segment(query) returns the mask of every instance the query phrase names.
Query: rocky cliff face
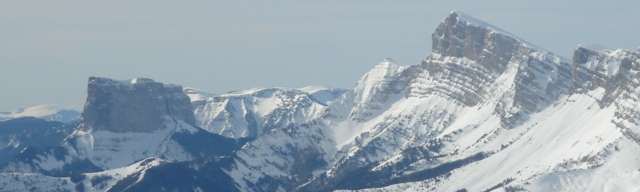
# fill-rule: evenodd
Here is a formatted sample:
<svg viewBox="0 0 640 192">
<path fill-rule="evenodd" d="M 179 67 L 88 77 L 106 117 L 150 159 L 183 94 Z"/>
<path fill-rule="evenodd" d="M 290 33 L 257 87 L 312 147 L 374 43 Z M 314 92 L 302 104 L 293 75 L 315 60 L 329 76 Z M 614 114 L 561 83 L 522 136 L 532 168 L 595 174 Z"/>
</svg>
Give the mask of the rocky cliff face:
<svg viewBox="0 0 640 192">
<path fill-rule="evenodd" d="M 210 134 L 197 126 L 190 99 L 183 91 L 181 86 L 165 84 L 144 78 L 139 78 L 123 81 L 93 77 L 89 79 L 87 99 L 80 126 L 69 136 L 64 144 L 65 148 L 72 158 L 87 161 L 100 169 L 108 169 L 125 166 L 148 157 L 160 157 L 169 161 L 188 161 L 198 156 L 203 156 L 201 146 L 193 145 L 195 143 L 215 143 L 220 141 L 222 146 L 232 146 L 233 141 L 227 142 L 225 138 Z M 208 150 L 212 151 L 229 151 L 227 150 Z M 201 141 L 204 139 L 211 139 L 211 141 Z"/>
<path fill-rule="evenodd" d="M 118 81 L 105 78 L 91 77 L 88 84 L 88 94 L 84 110 L 82 116 L 85 129 L 102 130 L 116 132 L 148 132 L 165 128 L 165 118 L 170 118 L 174 120 L 180 120 L 191 125 L 195 125 L 195 120 L 189 98 L 183 93 L 181 86 L 164 84 L 156 82 L 150 79 L 142 78 L 133 79 L 129 81 Z"/>
<path fill-rule="evenodd" d="M 485 68 L 489 74 L 502 73 L 513 56 L 517 54 L 530 45 L 510 34 L 498 28 L 458 12 L 452 12 L 436 29 L 432 36 L 432 52 L 445 57 L 451 57 L 464 58 L 475 61 Z"/>
<path fill-rule="evenodd" d="M 452 12 L 438 27 L 433 34 L 433 52 L 419 65 L 410 66 L 397 73 L 397 77 L 382 82 L 389 82 L 391 89 L 379 92 L 388 94 L 395 93 L 401 95 L 387 103 L 382 99 L 374 100 L 373 106 L 384 104 L 383 112 L 371 111 L 372 116 L 361 124 L 348 124 L 359 128 L 362 132 L 350 143 L 340 148 L 333 165 L 327 172 L 303 186 L 303 190 L 354 189 L 383 186 L 398 182 L 435 177 L 439 174 L 428 174 L 429 170 L 416 170 L 415 166 L 439 167 L 443 170 L 454 169 L 465 164 L 483 159 L 492 151 L 481 151 L 462 153 L 464 149 L 478 146 L 456 146 L 456 138 L 468 134 L 473 135 L 485 121 L 491 123 L 485 127 L 495 133 L 485 133 L 484 137 L 517 127 L 526 121 L 531 114 L 541 111 L 571 90 L 571 65 L 563 59 L 498 28 L 458 12 Z M 425 176 L 417 176 L 405 172 L 422 172 Z M 439 162 L 447 162 L 461 165 L 451 166 Z M 471 136 L 479 141 L 486 138 Z"/>
<path fill-rule="evenodd" d="M 404 96 L 388 105 L 392 106 L 365 123 L 357 126 L 365 130 L 350 143 L 340 149 L 332 166 L 328 171 L 302 186 L 303 190 L 355 189 L 372 188 L 407 182 L 426 180 L 431 182 L 409 190 L 455 191 L 462 188 L 451 187 L 433 188 L 427 187 L 441 185 L 439 181 L 456 170 L 478 162 L 491 162 L 500 155 L 493 155 L 506 149 L 530 151 L 521 137 L 546 139 L 535 135 L 539 131 L 554 132 L 563 127 L 560 119 L 543 119 L 539 116 L 570 116 L 565 112 L 594 101 L 571 94 L 581 86 L 575 85 L 596 81 L 612 81 L 616 84 L 630 75 L 615 75 L 601 80 L 602 74 L 611 73 L 597 68 L 611 68 L 610 62 L 632 63 L 634 54 L 609 51 L 602 53 L 594 52 L 570 62 L 498 28 L 458 12 L 452 12 L 433 33 L 433 52 L 420 65 L 408 67 L 403 73 L 408 79 Z M 592 151 L 567 155 L 573 158 L 583 155 L 598 159 L 620 132 L 614 131 L 609 135 L 586 135 L 582 138 L 571 137 L 565 140 L 581 143 L 594 137 L 603 137 L 602 143 L 590 145 Z M 543 172 L 534 166 L 525 168 L 513 168 L 529 176 Z M 465 186 L 471 183 L 459 184 L 455 181 L 465 176 L 461 175 L 444 182 L 444 186 Z M 564 163 L 575 164 L 561 158 L 547 161 L 549 167 Z M 592 119 L 601 118 L 610 112 L 585 112 L 585 116 L 593 115 Z M 600 131 L 615 130 L 611 123 L 593 129 Z M 579 129 L 583 124 L 566 124 L 566 129 Z M 470 166 L 469 170 L 481 172 L 482 167 Z M 567 97 L 579 103 L 565 104 Z M 507 176 L 501 180 L 489 182 L 511 182 Z M 631 100 L 619 106 L 634 106 Z M 635 114 L 631 112 L 620 112 L 617 114 Z M 634 98 L 633 94 L 627 94 L 626 98 Z M 631 88 L 619 88 L 617 92 Z M 610 54 L 618 55 L 615 60 Z"/>
<path fill-rule="evenodd" d="M 491 97 L 501 97 L 501 103 L 496 108 L 496 113 L 502 114 L 503 126 L 509 127 L 513 126 L 520 120 L 524 119 L 530 113 L 540 110 L 570 89 L 571 85 L 571 67 L 567 61 L 552 53 L 548 52 L 496 27 L 459 12 L 452 12 L 438 27 L 432 36 L 433 41 L 432 54 L 423 63 L 426 74 L 421 78 L 426 78 L 426 83 L 413 85 L 412 95 L 417 96 L 432 94 L 440 94 L 454 99 L 468 106 L 473 106 L 491 99 Z M 510 90 L 497 90 L 496 83 L 499 77 L 503 77 L 502 81 L 513 81 Z"/>
<path fill-rule="evenodd" d="M 597 50 L 584 47 L 580 47 L 575 50 L 573 57 L 575 75 L 574 76 L 576 85 L 575 86 L 578 91 L 584 91 L 602 88 L 606 90 L 604 101 L 612 101 L 626 88 L 636 87 L 633 80 L 637 72 L 639 63 L 640 53 L 636 51 L 623 49 L 609 50 Z"/>
<path fill-rule="evenodd" d="M 636 50 L 619 49 L 611 50 L 599 50 L 582 47 L 578 47 L 574 53 L 574 59 L 576 91 L 583 93 L 596 92 L 590 95 L 598 100 L 601 107 L 606 107 L 615 106 L 616 112 L 614 121 L 622 130 L 626 137 L 640 144 L 640 130 L 637 128 L 640 124 L 640 103 L 640 80 L 640 53 Z"/>
<path fill-rule="evenodd" d="M 420 124 L 412 124 L 412 115 L 380 125 L 389 127 L 373 132 L 374 137 L 362 135 L 360 140 L 365 142 L 337 161 L 337 167 L 310 184 L 308 189 L 334 185 L 334 189 L 355 189 L 385 187 L 365 191 L 540 191 L 551 190 L 558 191 L 591 190 L 596 186 L 609 185 L 627 189 L 624 183 L 600 175 L 616 172 L 627 176 L 631 171 L 620 169 L 628 165 L 618 164 L 639 149 L 638 142 L 637 126 L 638 90 L 637 78 L 638 52 L 631 50 L 597 50 L 581 47 L 576 50 L 572 63 L 497 28 L 460 13 L 452 12 L 434 33 L 433 53 L 423 63 L 416 79 L 411 82 L 409 97 L 423 98 L 422 105 L 430 102 L 447 103 L 438 105 L 427 105 L 430 109 L 414 114 L 427 114 L 422 127 L 427 134 L 419 134 L 419 140 L 393 138 L 412 137 Z M 636 180 L 636 177 L 621 176 L 619 180 Z M 358 175 L 367 175 L 364 180 L 350 179 Z M 593 182 L 579 186 L 572 182 Z M 447 99 L 429 101 L 435 96 Z"/>
</svg>

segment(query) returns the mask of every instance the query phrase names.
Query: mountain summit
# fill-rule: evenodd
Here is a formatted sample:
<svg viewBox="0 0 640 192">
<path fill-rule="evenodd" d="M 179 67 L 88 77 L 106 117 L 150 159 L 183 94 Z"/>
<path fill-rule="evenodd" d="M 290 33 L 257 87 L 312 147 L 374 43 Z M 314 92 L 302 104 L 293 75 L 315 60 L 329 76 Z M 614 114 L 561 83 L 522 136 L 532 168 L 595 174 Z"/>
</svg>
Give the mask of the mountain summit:
<svg viewBox="0 0 640 192">
<path fill-rule="evenodd" d="M 173 121 L 180 120 L 191 125 L 195 125 L 195 120 L 189 98 L 183 92 L 181 86 L 159 83 L 147 78 L 138 78 L 127 81 L 117 81 L 105 78 L 91 77 L 88 84 L 88 95 L 83 114 L 84 125 L 88 128 L 99 130 L 108 130 L 116 132 L 140 132 L 151 131 L 163 128 L 167 121 Z"/>
</svg>

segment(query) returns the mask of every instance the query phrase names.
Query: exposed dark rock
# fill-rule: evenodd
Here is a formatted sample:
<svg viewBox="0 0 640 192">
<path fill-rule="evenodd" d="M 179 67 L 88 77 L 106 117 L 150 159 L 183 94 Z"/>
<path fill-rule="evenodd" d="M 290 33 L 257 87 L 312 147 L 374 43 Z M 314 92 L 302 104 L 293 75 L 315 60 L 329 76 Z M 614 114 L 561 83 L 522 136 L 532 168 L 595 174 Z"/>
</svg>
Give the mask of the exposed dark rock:
<svg viewBox="0 0 640 192">
<path fill-rule="evenodd" d="M 87 99 L 83 114 L 84 129 L 105 130 L 116 132 L 147 132 L 164 128 L 165 118 L 172 118 L 176 120 L 181 120 L 195 126 L 195 120 L 189 98 L 183 92 L 181 86 L 164 84 L 145 78 L 140 78 L 134 79 L 128 82 L 96 77 L 89 78 Z"/>
</svg>

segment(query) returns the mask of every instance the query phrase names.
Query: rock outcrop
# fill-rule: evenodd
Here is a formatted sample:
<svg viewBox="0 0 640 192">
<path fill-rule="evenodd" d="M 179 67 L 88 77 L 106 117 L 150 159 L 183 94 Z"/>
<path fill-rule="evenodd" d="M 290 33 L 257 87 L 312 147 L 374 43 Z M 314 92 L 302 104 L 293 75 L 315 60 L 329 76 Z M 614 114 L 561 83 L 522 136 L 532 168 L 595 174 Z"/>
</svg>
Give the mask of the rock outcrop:
<svg viewBox="0 0 640 192">
<path fill-rule="evenodd" d="M 128 81 L 118 81 L 106 78 L 90 77 L 88 85 L 88 93 L 86 102 L 82 116 L 85 129 L 102 130 L 117 132 L 148 132 L 165 128 L 165 121 L 168 118 L 174 120 L 180 120 L 195 126 L 195 120 L 189 98 L 183 92 L 181 86 L 175 85 L 164 84 L 145 78 L 139 78 Z"/>
</svg>

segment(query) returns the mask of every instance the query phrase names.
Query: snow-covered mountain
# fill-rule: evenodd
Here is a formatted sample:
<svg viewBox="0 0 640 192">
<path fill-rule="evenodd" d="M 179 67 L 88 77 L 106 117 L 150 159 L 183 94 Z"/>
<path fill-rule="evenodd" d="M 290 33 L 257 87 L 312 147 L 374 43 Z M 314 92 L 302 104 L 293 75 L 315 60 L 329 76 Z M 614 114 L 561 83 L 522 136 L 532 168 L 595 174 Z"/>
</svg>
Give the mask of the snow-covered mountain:
<svg viewBox="0 0 640 192">
<path fill-rule="evenodd" d="M 608 50 L 600 51 L 578 48 L 572 61 L 567 61 L 497 28 L 460 13 L 454 12 L 446 18 L 433 35 L 433 53 L 416 69 L 421 70 L 410 85 L 404 98 L 396 102 L 369 134 L 361 134 L 356 146 L 346 149 L 348 154 L 337 159 L 334 167 L 307 185 L 309 190 L 360 189 L 367 191 L 633 191 L 639 186 L 630 183 L 640 181 L 637 176 L 637 155 L 631 155 L 639 149 L 634 136 L 636 99 L 635 69 L 640 63 L 637 52 L 629 50 Z"/>
<path fill-rule="evenodd" d="M 142 78 L 123 81 L 93 77 L 89 79 L 87 101 L 80 121 L 70 123 L 54 122 L 33 118 L 21 118 L 0 122 L 0 191 L 344 191 L 637 191 L 640 187 L 640 80 L 640 51 L 623 49 L 607 50 L 578 47 L 570 60 L 540 48 L 504 30 L 459 12 L 451 12 L 432 34 L 432 51 L 420 64 L 400 65 L 387 58 L 362 76 L 352 89 L 334 89 L 321 87 L 252 89 L 218 95 Z"/>
<path fill-rule="evenodd" d="M 33 117 L 51 121 L 57 121 L 66 123 L 78 120 L 80 116 L 80 112 L 70 109 L 63 108 L 55 105 L 35 105 L 37 106 L 32 106 L 20 109 L 16 111 L 10 112 L 0 112 L 0 121 L 14 119 L 24 117 Z"/>
<path fill-rule="evenodd" d="M 346 91 L 345 90 L 314 87 L 305 87 L 307 88 L 295 89 L 277 88 L 255 89 L 218 95 L 213 95 L 200 91 L 196 89 L 188 88 L 184 90 L 190 98 L 196 115 L 197 124 L 210 132 L 233 138 L 256 138 L 273 128 L 284 127 L 297 123 L 302 123 L 322 117 L 330 104 Z"/>
<path fill-rule="evenodd" d="M 45 121 L 38 123 L 35 118 L 10 120 L 1 123 L 13 129 L 1 129 L 9 132 L 5 138 L 7 147 L 0 151 L 0 156 L 14 157 L 1 162 L 0 169 L 7 176 L 0 180 L 0 191 L 22 190 L 22 187 L 31 187 L 30 183 L 46 183 L 54 186 L 38 186 L 34 188 L 39 191 L 47 191 L 55 189 L 68 192 L 70 186 L 77 191 L 126 191 L 140 188 L 144 183 L 142 177 L 146 174 L 146 170 L 161 166 L 177 166 L 173 163 L 195 164 L 203 160 L 203 164 L 218 164 L 220 160 L 232 154 L 243 142 L 207 132 L 195 125 L 195 118 L 190 101 L 181 86 L 159 83 L 150 79 L 138 78 L 127 81 L 118 81 L 105 78 L 91 77 L 88 84 L 88 94 L 81 121 L 73 124 L 66 124 Z M 30 140 L 46 138 L 51 142 Z M 48 131 L 41 132 L 36 129 Z"/>
</svg>

